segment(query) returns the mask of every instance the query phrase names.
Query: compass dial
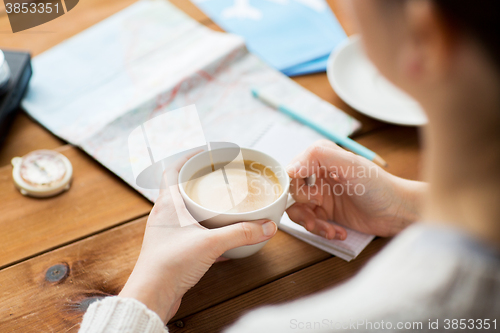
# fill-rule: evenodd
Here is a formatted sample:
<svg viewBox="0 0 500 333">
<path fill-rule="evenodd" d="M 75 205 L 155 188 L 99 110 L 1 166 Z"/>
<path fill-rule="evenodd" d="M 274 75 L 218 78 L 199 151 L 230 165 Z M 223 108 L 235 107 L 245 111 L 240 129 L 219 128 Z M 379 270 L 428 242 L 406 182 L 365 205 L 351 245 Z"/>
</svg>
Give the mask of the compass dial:
<svg viewBox="0 0 500 333">
<path fill-rule="evenodd" d="M 24 181 L 32 186 L 39 187 L 49 187 L 56 184 L 61 181 L 62 181 L 67 171 L 65 164 L 59 153 L 48 150 L 39 150 L 28 154 L 22 158 L 22 161 L 20 167 L 20 176 Z"/>
</svg>

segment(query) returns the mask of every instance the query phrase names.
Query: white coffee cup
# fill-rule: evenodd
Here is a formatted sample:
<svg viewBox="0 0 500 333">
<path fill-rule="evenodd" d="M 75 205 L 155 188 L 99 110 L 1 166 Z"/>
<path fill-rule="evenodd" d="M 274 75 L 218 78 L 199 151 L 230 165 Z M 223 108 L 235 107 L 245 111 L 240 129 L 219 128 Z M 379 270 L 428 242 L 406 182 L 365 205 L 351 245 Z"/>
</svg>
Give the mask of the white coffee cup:
<svg viewBox="0 0 500 333">
<path fill-rule="evenodd" d="M 198 154 L 189 159 L 183 166 L 180 171 L 178 180 L 180 192 L 188 210 L 192 214 L 194 218 L 204 226 L 211 229 L 225 226 L 239 222 L 266 219 L 273 220 L 278 226 L 285 210 L 295 202 L 289 194 L 290 179 L 284 167 L 274 158 L 264 153 L 257 150 L 246 148 L 238 148 L 239 155 L 235 157 L 235 148 L 220 148 Z M 202 206 L 195 202 L 187 195 L 185 187 L 188 181 L 198 172 L 204 168 L 209 167 L 213 164 L 216 165 L 226 164 L 233 161 L 241 163 L 243 160 L 256 162 L 268 167 L 275 173 L 282 188 L 282 193 L 274 202 L 265 207 L 250 212 L 234 213 L 222 213 L 213 211 Z M 233 259 L 246 257 L 257 253 L 268 241 L 257 244 L 239 247 L 225 252 L 224 257 Z"/>
</svg>

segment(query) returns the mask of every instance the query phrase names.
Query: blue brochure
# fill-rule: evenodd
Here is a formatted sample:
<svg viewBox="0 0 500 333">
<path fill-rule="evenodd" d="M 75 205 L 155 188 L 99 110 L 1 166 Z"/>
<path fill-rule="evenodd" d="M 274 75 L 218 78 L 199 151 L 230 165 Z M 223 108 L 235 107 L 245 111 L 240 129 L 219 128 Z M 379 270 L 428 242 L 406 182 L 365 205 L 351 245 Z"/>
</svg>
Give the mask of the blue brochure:
<svg viewBox="0 0 500 333">
<path fill-rule="evenodd" d="M 191 0 L 204 12 L 226 31 L 240 35 L 245 38 L 248 49 L 259 56 L 270 65 L 288 75 L 297 75 L 326 70 L 326 58 L 337 45 L 347 37 L 337 20 L 324 0 Z"/>
<path fill-rule="evenodd" d="M 313 73 L 321 72 L 325 71 L 327 65 L 327 61 L 329 57 L 329 53 L 328 55 L 306 62 L 298 65 L 287 68 L 281 71 L 288 76 L 294 76 Z"/>
</svg>

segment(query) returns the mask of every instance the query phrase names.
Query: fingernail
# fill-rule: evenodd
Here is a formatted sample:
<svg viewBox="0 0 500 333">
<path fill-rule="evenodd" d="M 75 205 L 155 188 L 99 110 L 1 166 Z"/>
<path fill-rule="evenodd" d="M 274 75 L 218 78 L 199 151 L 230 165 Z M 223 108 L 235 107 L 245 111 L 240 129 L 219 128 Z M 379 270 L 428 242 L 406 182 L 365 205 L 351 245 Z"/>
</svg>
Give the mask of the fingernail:
<svg viewBox="0 0 500 333">
<path fill-rule="evenodd" d="M 337 231 L 335 235 L 334 239 L 340 240 L 344 240 L 344 237 Z"/>
<path fill-rule="evenodd" d="M 301 166 L 301 163 L 297 161 L 292 164 L 288 165 L 286 168 L 287 173 L 292 173 L 294 174 L 298 172 Z"/>
<path fill-rule="evenodd" d="M 310 200 L 310 203 L 317 206 L 318 204 L 319 206 L 319 202 L 317 200 L 313 199 L 314 200 Z"/>
<path fill-rule="evenodd" d="M 311 176 L 306 179 L 306 182 L 309 187 L 310 185 L 310 187 L 315 185 L 316 183 L 316 174 L 312 174 Z"/>
<path fill-rule="evenodd" d="M 327 238 L 327 235 L 325 231 L 323 229 L 321 232 L 320 230 L 320 234 L 323 238 Z"/>
<path fill-rule="evenodd" d="M 314 223 L 310 222 L 307 224 L 306 225 L 306 230 L 312 232 L 312 231 L 314 228 Z"/>
<path fill-rule="evenodd" d="M 273 221 L 271 221 L 264 223 L 262 226 L 264 235 L 267 236 L 273 236 L 276 231 L 277 226 L 276 225 Z"/>
</svg>

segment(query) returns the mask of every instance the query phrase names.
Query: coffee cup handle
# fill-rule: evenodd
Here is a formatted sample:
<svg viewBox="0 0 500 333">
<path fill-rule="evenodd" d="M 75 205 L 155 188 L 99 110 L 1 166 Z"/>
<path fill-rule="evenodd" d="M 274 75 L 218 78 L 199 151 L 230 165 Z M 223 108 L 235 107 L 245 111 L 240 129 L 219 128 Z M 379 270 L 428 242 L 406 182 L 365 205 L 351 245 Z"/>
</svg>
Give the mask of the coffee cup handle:
<svg viewBox="0 0 500 333">
<path fill-rule="evenodd" d="M 316 181 L 316 176 L 314 173 L 313 175 L 305 179 L 308 186 L 312 186 L 315 185 Z M 288 195 L 287 202 L 285 210 L 286 210 L 290 207 L 295 203 L 296 203 L 295 199 L 292 197 L 290 193 Z"/>
<path fill-rule="evenodd" d="M 288 194 L 287 202 L 285 210 L 286 210 L 290 207 L 295 203 L 296 203 L 296 202 L 292 196 L 290 195 L 292 194 Z"/>
</svg>

